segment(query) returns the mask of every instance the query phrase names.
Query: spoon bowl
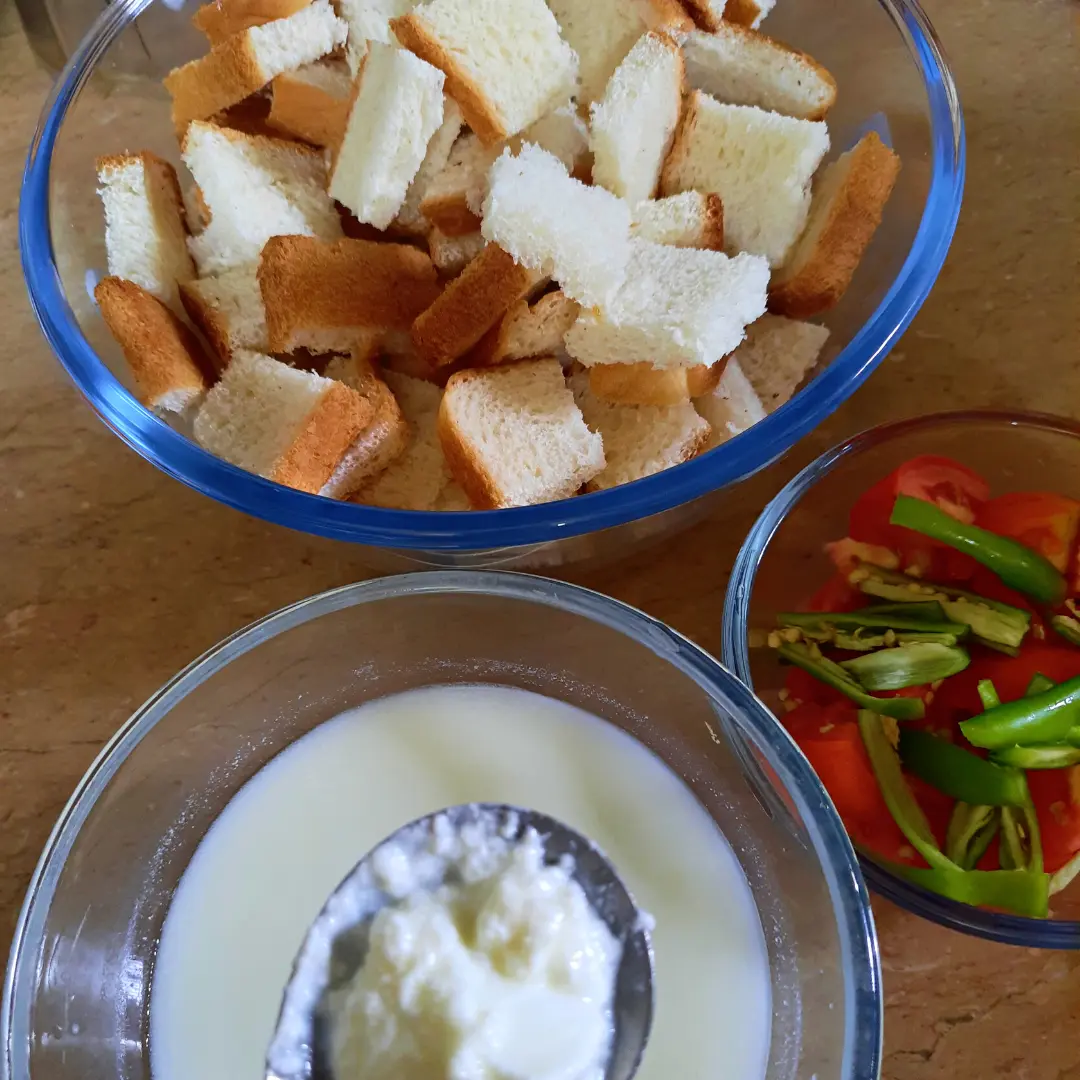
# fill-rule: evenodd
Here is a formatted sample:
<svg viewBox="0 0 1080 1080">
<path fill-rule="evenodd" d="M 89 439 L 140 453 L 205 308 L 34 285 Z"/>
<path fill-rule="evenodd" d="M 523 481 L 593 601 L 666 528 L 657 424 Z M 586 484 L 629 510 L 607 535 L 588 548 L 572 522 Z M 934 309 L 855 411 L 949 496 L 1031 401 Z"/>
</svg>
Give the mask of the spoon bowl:
<svg viewBox="0 0 1080 1080">
<path fill-rule="evenodd" d="M 444 819 L 455 833 L 482 823 L 510 842 L 519 842 L 533 829 L 542 841 L 546 866 L 571 860 L 571 878 L 580 886 L 591 907 L 621 947 L 611 1006 L 612 1041 L 603 1080 L 631 1080 L 640 1064 L 653 1018 L 653 962 L 649 917 L 639 910 L 631 895 L 604 853 L 585 837 L 555 819 L 536 811 L 498 804 L 467 804 L 441 810 L 406 824 L 365 855 L 336 888 L 309 929 L 291 972 L 266 1060 L 266 1080 L 333 1080 L 330 1049 L 335 1001 L 365 963 L 371 926 L 378 913 L 402 899 L 389 890 L 379 860 L 390 845 L 418 855 L 429 850 L 437 819 Z M 446 861 L 436 859 L 419 871 L 424 891 L 458 883 Z"/>
</svg>

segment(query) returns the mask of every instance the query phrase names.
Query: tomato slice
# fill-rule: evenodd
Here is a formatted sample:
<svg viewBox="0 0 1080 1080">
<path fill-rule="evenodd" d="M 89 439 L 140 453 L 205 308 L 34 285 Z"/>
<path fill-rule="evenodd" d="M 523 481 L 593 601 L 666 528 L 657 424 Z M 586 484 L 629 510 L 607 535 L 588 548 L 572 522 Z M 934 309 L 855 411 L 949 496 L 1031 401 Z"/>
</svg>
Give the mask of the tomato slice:
<svg viewBox="0 0 1080 1080">
<path fill-rule="evenodd" d="M 1053 873 L 1072 859 L 1080 850 L 1080 765 L 1064 769 L 1027 771 L 1028 782 L 1039 821 L 1046 872 Z"/>
<path fill-rule="evenodd" d="M 886 547 L 899 554 L 904 570 L 914 565 L 925 578 L 945 583 L 967 581 L 977 565 L 970 557 L 912 531 L 888 523 L 897 496 L 902 494 L 932 502 L 945 512 L 968 524 L 974 523 L 979 507 L 989 498 L 989 487 L 983 478 L 960 463 L 945 457 L 924 455 L 909 460 L 869 489 L 855 503 L 849 516 L 849 535 L 856 540 Z"/>
<path fill-rule="evenodd" d="M 837 573 L 813 594 L 805 606 L 805 610 L 813 612 L 845 612 L 854 611 L 867 605 L 868 599 L 859 589 L 849 583 L 843 574 Z"/>
<path fill-rule="evenodd" d="M 1080 525 L 1080 502 L 1054 493 L 1038 492 L 1014 492 L 989 500 L 977 509 L 976 524 L 996 534 L 1014 539 L 1042 555 L 1060 571 L 1065 572 L 1069 566 Z"/>
</svg>

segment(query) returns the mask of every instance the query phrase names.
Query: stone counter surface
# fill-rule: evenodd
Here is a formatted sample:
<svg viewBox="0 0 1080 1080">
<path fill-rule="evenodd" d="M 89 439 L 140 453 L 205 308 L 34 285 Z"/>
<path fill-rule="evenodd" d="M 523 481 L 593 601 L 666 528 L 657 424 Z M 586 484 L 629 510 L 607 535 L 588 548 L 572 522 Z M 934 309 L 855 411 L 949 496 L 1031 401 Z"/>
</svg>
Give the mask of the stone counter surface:
<svg viewBox="0 0 1080 1080">
<path fill-rule="evenodd" d="M 236 629 L 288 602 L 369 575 L 356 550 L 255 521 L 198 496 L 141 460 L 108 432 L 74 390 L 40 335 L 26 298 L 17 255 L 17 199 L 24 154 L 50 81 L 31 53 L 11 4 L 0 0 L 0 505 L 0 940 L 6 949 L 30 875 L 58 812 L 101 745 L 140 702 L 192 658 Z M 601 572 L 568 576 L 650 611 L 715 652 L 727 569 L 760 507 L 800 465 L 845 435 L 874 423 L 944 407 L 1022 407 L 1080 417 L 1080 61 L 1077 4 L 1071 0 L 928 0 L 928 9 L 953 64 L 966 114 L 969 154 L 967 194 L 955 242 L 937 288 L 905 337 L 864 389 L 781 463 L 742 487 L 712 518 L 654 552 Z M 883 960 L 886 1007 L 884 1076 L 890 1080 L 1080 1080 L 1080 953 L 1050 953 L 995 946 L 935 928 L 884 903 L 875 903 Z"/>
</svg>

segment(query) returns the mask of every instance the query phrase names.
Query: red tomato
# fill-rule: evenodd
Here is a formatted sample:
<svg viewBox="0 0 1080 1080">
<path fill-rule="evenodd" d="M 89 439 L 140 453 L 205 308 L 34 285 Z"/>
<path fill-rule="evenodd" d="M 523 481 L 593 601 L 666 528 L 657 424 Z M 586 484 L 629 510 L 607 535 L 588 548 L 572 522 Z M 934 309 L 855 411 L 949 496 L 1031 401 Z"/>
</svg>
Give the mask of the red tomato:
<svg viewBox="0 0 1080 1080">
<path fill-rule="evenodd" d="M 1080 765 L 1065 769 L 1028 771 L 1027 778 L 1039 820 L 1045 868 L 1050 874 L 1061 868 L 1080 851 Z"/>
<path fill-rule="evenodd" d="M 1002 536 L 1014 539 L 1042 555 L 1060 571 L 1065 572 L 1069 565 L 1080 524 L 1080 502 L 1057 494 L 1040 492 L 1019 492 L 1002 495 L 977 508 L 976 525 Z"/>
<path fill-rule="evenodd" d="M 789 700 L 797 704 L 808 703 L 819 705 L 830 705 L 849 702 L 847 697 L 800 668 L 792 666 L 788 671 L 785 680 L 785 687 Z"/>
<path fill-rule="evenodd" d="M 849 535 L 856 540 L 888 547 L 899 555 L 904 568 L 915 564 L 928 579 L 949 582 L 966 580 L 976 564 L 967 556 L 910 530 L 889 524 L 889 519 L 897 496 L 902 494 L 932 502 L 945 512 L 968 524 L 974 522 L 978 507 L 989 497 L 989 487 L 978 474 L 949 458 L 925 455 L 907 461 L 863 494 L 851 510 L 849 521 Z"/>
<path fill-rule="evenodd" d="M 868 598 L 859 590 L 848 582 L 844 575 L 837 573 L 812 595 L 804 609 L 813 612 L 847 612 L 856 610 L 866 605 Z"/>
</svg>

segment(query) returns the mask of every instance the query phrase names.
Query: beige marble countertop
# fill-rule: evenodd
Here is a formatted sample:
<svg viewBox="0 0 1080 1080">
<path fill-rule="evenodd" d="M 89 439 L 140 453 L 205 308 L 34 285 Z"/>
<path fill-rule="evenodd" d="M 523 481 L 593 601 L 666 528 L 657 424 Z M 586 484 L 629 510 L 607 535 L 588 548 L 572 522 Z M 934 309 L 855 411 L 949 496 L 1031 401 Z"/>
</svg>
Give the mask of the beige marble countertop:
<svg viewBox="0 0 1080 1080">
<path fill-rule="evenodd" d="M 17 201 L 23 158 L 50 80 L 32 56 L 11 4 L 0 2 L 0 532 L 0 941 L 6 949 L 30 874 L 59 809 L 102 743 L 145 697 L 202 650 L 255 618 L 316 591 L 368 576 L 357 550 L 252 520 L 198 496 L 145 463 L 104 429 L 71 385 L 38 332 L 25 295 L 17 254 Z M 719 618 L 728 567 L 743 535 L 767 499 L 798 466 L 845 434 L 880 421 L 948 406 L 1019 406 L 1080 416 L 1080 303 L 1080 76 L 1075 0 L 928 0 L 928 8 L 954 65 L 966 114 L 969 152 L 967 195 L 955 243 L 938 285 L 908 333 L 874 377 L 841 411 L 780 464 L 740 489 L 712 518 L 655 553 L 581 580 L 643 608 L 715 651 L 719 645 Z M 887 1005 L 884 1074 L 889 1080 L 975 1080 L 1001 1074 L 1024 1080 L 1080 1080 L 1080 953 L 1047 953 L 995 946 L 939 929 L 877 902 Z"/>
</svg>

